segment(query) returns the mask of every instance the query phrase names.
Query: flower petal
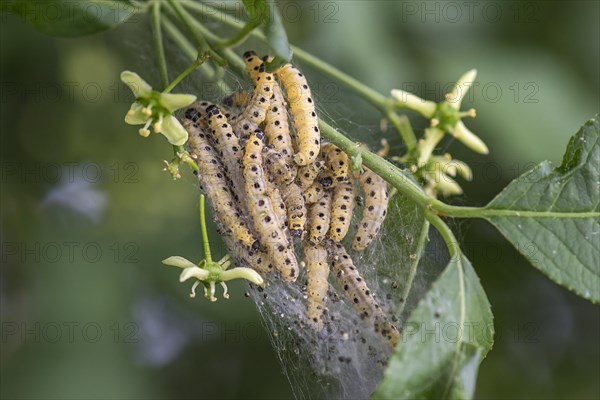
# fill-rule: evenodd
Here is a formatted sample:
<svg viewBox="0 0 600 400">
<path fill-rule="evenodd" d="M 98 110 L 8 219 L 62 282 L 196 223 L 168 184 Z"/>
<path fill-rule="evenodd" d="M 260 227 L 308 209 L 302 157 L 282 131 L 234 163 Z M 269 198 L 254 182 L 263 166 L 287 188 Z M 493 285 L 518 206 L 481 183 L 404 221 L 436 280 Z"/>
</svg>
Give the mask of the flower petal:
<svg viewBox="0 0 600 400">
<path fill-rule="evenodd" d="M 486 144 L 477 136 L 466 127 L 462 121 L 458 121 L 452 135 L 468 147 L 478 153 L 483 154 L 488 154 L 489 150 Z"/>
<path fill-rule="evenodd" d="M 196 99 L 196 96 L 188 94 L 182 94 L 160 93 L 160 104 L 165 108 L 171 113 L 178 109 L 186 107 L 193 103 Z"/>
<path fill-rule="evenodd" d="M 196 266 L 188 268 L 186 268 L 181 272 L 180 277 L 180 282 L 183 282 L 192 277 L 197 279 L 198 280 L 202 281 L 206 280 L 209 276 L 209 271 L 204 269 L 202 269 Z"/>
<path fill-rule="evenodd" d="M 460 109 L 461 104 L 467 92 L 474 82 L 476 78 L 477 74 L 477 69 L 471 69 L 464 74 L 459 78 L 457 82 L 454 86 L 452 91 L 446 96 L 446 101 L 456 110 Z"/>
<path fill-rule="evenodd" d="M 226 281 L 239 278 L 247 280 L 258 285 L 262 285 L 264 282 L 263 278 L 254 270 L 249 268 L 242 267 L 238 267 L 227 271 L 222 272 L 219 277 L 221 281 Z"/>
<path fill-rule="evenodd" d="M 132 125 L 137 125 L 144 124 L 149 117 L 140 111 L 144 107 L 140 103 L 134 102 L 125 117 L 125 123 Z"/>
<path fill-rule="evenodd" d="M 436 103 L 421 98 L 411 93 L 398 89 L 391 89 L 391 95 L 397 100 L 397 104 L 401 107 L 410 109 L 418 112 L 427 118 L 431 118 L 436 110 Z"/>
<path fill-rule="evenodd" d="M 160 133 L 162 133 L 168 140 L 172 144 L 176 146 L 181 146 L 187 141 L 188 137 L 188 133 L 178 120 L 174 116 L 170 115 L 164 119 L 162 124 Z"/>
<path fill-rule="evenodd" d="M 180 256 L 171 256 L 161 262 L 166 265 L 178 267 L 183 269 L 197 267 L 197 265 L 188 260 L 187 259 Z"/>
<path fill-rule="evenodd" d="M 121 81 L 127 85 L 132 91 L 136 98 L 141 98 L 148 97 L 152 91 L 152 87 L 136 73 L 129 71 L 123 71 L 121 74 Z"/>
</svg>

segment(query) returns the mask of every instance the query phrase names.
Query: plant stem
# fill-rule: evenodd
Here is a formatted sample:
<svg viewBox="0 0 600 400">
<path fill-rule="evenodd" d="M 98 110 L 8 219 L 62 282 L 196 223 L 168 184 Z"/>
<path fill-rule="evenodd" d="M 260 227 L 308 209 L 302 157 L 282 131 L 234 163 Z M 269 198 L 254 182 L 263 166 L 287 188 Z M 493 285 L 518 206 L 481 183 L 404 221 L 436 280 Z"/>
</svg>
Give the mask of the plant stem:
<svg viewBox="0 0 600 400">
<path fill-rule="evenodd" d="M 177 84 L 193 71 L 201 65 L 203 64 L 206 58 L 203 58 L 199 57 L 185 70 L 171 82 L 171 84 L 165 88 L 163 92 L 165 93 L 169 93 Z"/>
<path fill-rule="evenodd" d="M 418 239 L 418 244 L 415 250 L 415 254 L 416 258 L 412 260 L 412 261 L 406 283 L 403 290 L 402 297 L 403 300 L 398 308 L 397 315 L 401 316 L 404 310 L 407 303 L 408 296 L 410 295 L 411 289 L 415 278 L 418 265 L 420 261 L 425 243 L 427 240 L 429 229 L 429 223 L 426 221 L 424 221 L 424 225 L 422 229 L 421 234 Z"/>
<path fill-rule="evenodd" d="M 152 6 L 152 12 L 151 21 L 152 27 L 153 37 L 157 58 L 162 87 L 166 87 L 168 83 L 168 76 L 166 59 L 164 50 L 164 46 L 162 37 L 161 24 L 160 2 L 153 2 L 151 8 Z"/>
<path fill-rule="evenodd" d="M 360 96 L 364 98 L 383 113 L 390 121 L 398 131 L 405 143 L 410 153 L 416 146 L 416 138 L 413 132 L 405 126 L 406 120 L 399 119 L 399 117 L 394 110 L 393 100 L 374 90 L 336 68 L 298 47 L 292 45 L 291 47 L 295 56 L 314 68 L 341 82 Z M 197 11 L 203 15 L 217 20 L 228 25 L 239 29 L 243 29 L 244 23 L 208 5 L 185 1 L 182 4 L 190 9 Z M 250 34 L 266 42 L 266 37 L 260 32 L 254 30 Z"/>
<path fill-rule="evenodd" d="M 197 58 L 197 50 L 193 46 L 175 25 L 165 16 L 163 16 L 162 21 L 163 26 L 171 38 L 179 47 L 188 58 L 192 61 Z"/>
<path fill-rule="evenodd" d="M 219 41 L 217 47 L 223 49 L 231 47 L 237 46 L 245 41 L 251 34 L 254 29 L 259 25 L 259 20 L 255 21 L 250 21 L 245 24 L 243 28 L 239 30 L 235 35 L 228 39 L 222 40 Z"/>
<path fill-rule="evenodd" d="M 428 221 L 436 228 L 442 237 L 448 249 L 451 259 L 461 256 L 461 251 L 458 242 L 455 237 L 453 233 L 446 223 L 434 212 L 428 209 L 425 212 L 425 216 Z"/>
<path fill-rule="evenodd" d="M 216 52 L 215 52 L 207 42 L 204 36 L 198 32 L 196 28 L 195 19 L 180 5 L 178 1 L 172 0 L 168 0 L 168 3 L 182 22 L 194 37 L 195 40 L 200 52 L 206 52 L 219 66 L 225 67 L 228 63 Z"/>
<path fill-rule="evenodd" d="M 207 263 L 212 263 L 212 258 L 211 254 L 210 245 L 207 232 L 205 214 L 205 196 L 201 193 L 199 204 L 199 210 L 201 230 L 203 245 L 204 253 L 204 257 Z"/>
</svg>

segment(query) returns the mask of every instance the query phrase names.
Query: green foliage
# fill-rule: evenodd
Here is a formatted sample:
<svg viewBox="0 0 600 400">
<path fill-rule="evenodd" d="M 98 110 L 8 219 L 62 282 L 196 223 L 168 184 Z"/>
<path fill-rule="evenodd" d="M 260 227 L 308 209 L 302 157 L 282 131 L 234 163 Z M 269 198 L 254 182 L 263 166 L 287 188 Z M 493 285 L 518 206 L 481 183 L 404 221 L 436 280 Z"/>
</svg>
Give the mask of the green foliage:
<svg viewBox="0 0 600 400">
<path fill-rule="evenodd" d="M 402 337 L 389 361 L 383 380 L 373 396 L 374 399 L 429 398 L 434 397 L 439 398 L 472 397 L 478 365 L 492 347 L 493 327 L 490 305 L 477 276 L 468 259 L 463 254 L 453 258 L 411 315 L 404 326 Z"/>
<path fill-rule="evenodd" d="M 19 15 L 28 23 L 41 32 L 54 36 L 73 37 L 86 35 L 108 30 L 124 22 L 134 14 L 137 9 L 127 0 L 117 0 L 113 1 L 101 0 L 80 1 L 58 0 L 50 2 L 42 0 L 23 0 L 16 2 L 3 2 L 0 9 L 4 13 L 13 13 Z"/>
<path fill-rule="evenodd" d="M 600 176 L 600 123 L 597 115 L 585 124 L 576 135 L 571 138 L 561 166 L 553 169 L 549 162 L 544 162 L 512 182 L 494 199 L 487 205 L 486 210 L 508 210 L 515 211 L 505 215 L 486 217 L 533 265 L 559 284 L 596 303 L 600 301 L 600 294 L 598 290 L 600 282 L 600 254 L 598 249 L 600 226 L 599 218 L 600 204 L 600 192 L 599 188 Z"/>
<path fill-rule="evenodd" d="M 267 4 L 265 0 L 242 0 L 248 14 L 250 22 L 256 24 L 264 23 L 263 28 L 267 41 L 275 56 L 279 59 L 287 62 L 291 60 L 292 56 L 292 52 L 288 40 L 285 28 L 284 28 L 279 10 L 274 4 Z"/>
</svg>

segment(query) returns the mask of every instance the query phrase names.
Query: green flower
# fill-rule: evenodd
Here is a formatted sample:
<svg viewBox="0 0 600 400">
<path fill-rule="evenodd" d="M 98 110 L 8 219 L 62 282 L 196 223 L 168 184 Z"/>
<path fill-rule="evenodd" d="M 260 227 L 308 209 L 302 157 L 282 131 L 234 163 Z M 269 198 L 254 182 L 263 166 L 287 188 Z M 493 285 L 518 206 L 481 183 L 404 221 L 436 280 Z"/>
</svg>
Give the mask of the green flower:
<svg viewBox="0 0 600 400">
<path fill-rule="evenodd" d="M 218 299 L 215 296 L 215 284 L 219 284 L 224 288 L 223 298 L 229 299 L 228 290 L 225 281 L 241 278 L 249 281 L 258 285 L 263 285 L 265 280 L 254 270 L 250 268 L 239 267 L 228 270 L 226 269 L 232 264 L 228 254 L 224 258 L 217 262 L 207 262 L 207 260 L 203 260 L 197 265 L 182 257 L 178 256 L 172 256 L 162 261 L 163 264 L 178 267 L 183 269 L 180 275 L 180 283 L 192 278 L 196 279 L 191 292 L 190 297 L 194 298 L 196 296 L 195 289 L 202 282 L 205 288 L 205 297 L 214 302 Z"/>
<path fill-rule="evenodd" d="M 450 93 L 446 94 L 444 101 L 437 104 L 431 101 L 425 100 L 417 96 L 402 90 L 394 89 L 390 92 L 395 100 L 395 105 L 402 108 L 406 108 L 417 112 L 431 120 L 431 127 L 440 129 L 441 131 L 449 133 L 468 147 L 480 154 L 488 154 L 489 150 L 483 141 L 466 127 L 462 120 L 463 117 L 476 117 L 476 112 L 474 108 L 470 109 L 464 112 L 459 111 L 463 99 L 476 78 L 477 71 L 472 69 L 460 77 L 453 89 Z"/>
<path fill-rule="evenodd" d="M 429 161 L 419 172 L 425 181 L 424 190 L 428 195 L 435 198 L 439 193 L 445 197 L 453 195 L 461 195 L 463 191 L 459 184 L 453 179 L 458 175 L 468 181 L 472 180 L 472 170 L 467 164 L 459 160 L 454 159 L 447 153 L 442 156 L 433 156 Z"/>
<path fill-rule="evenodd" d="M 181 146 L 188 140 L 188 133 L 177 119 L 172 115 L 174 111 L 188 106 L 196 100 L 196 96 L 187 94 L 173 94 L 154 91 L 151 86 L 136 73 L 129 71 L 123 71 L 121 74 L 121 79 L 132 91 L 136 98 L 125 118 L 126 123 L 132 125 L 145 125 L 139 130 L 139 134 L 144 137 L 148 137 L 150 133 L 149 129 L 151 125 L 156 133 L 162 133 L 170 143 L 176 146 Z"/>
</svg>

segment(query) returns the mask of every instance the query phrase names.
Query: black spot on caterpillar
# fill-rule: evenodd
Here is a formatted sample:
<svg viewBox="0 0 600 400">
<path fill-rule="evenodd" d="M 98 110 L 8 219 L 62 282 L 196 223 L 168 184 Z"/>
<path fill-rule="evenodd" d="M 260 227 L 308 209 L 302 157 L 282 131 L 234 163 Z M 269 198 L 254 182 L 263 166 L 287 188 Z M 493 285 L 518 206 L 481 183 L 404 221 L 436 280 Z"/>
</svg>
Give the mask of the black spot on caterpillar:
<svg viewBox="0 0 600 400">
<path fill-rule="evenodd" d="M 323 330 L 323 315 L 325 308 L 325 302 L 329 285 L 328 281 L 329 271 L 329 265 L 327 259 L 327 250 L 321 245 L 314 246 L 306 245 L 304 248 L 304 258 L 307 269 L 307 315 L 310 325 L 314 327 L 317 331 Z"/>
<path fill-rule="evenodd" d="M 241 161 L 243 152 L 238 139 L 228 121 L 227 117 L 220 111 L 219 107 L 210 104 L 206 109 L 206 117 L 208 121 L 208 129 L 210 129 L 215 146 L 226 168 L 227 174 L 233 185 L 233 190 L 237 200 L 243 211 L 246 211 L 242 201 L 243 187 L 243 181 Z"/>
<path fill-rule="evenodd" d="M 307 218 L 307 213 L 305 201 L 302 191 L 299 186 L 294 183 L 281 188 L 281 194 L 286 207 L 288 223 L 288 227 L 292 236 L 297 237 L 301 237 L 303 234 Z"/>
<path fill-rule="evenodd" d="M 354 250 L 361 251 L 365 249 L 372 241 L 379 231 L 387 213 L 388 203 L 387 183 L 379 176 L 369 169 L 363 166 L 363 171 L 359 174 L 358 181 L 364 193 L 364 204 L 362 216 L 355 235 L 352 246 Z"/>
<path fill-rule="evenodd" d="M 306 188 L 305 194 L 306 204 L 313 204 L 320 200 L 323 196 L 325 190 L 321 182 L 317 181 L 315 181 L 307 190 Z"/>
<path fill-rule="evenodd" d="M 325 161 L 326 170 L 331 173 L 334 183 L 344 181 L 348 179 L 349 163 L 349 159 L 346 153 L 330 142 L 322 145 L 321 150 L 321 156 Z"/>
<path fill-rule="evenodd" d="M 343 246 L 338 243 L 329 242 L 328 247 L 331 257 L 331 264 L 332 270 L 336 275 L 338 281 L 345 294 L 362 318 L 373 320 L 375 331 L 382 335 L 387 341 L 390 346 L 394 347 L 399 338 L 399 334 L 395 326 L 390 323 L 369 289 L 365 281 L 360 275 L 353 262 Z"/>
<path fill-rule="evenodd" d="M 308 240 L 309 244 L 314 245 L 321 243 L 325 237 L 330 227 L 331 211 L 331 191 L 325 191 L 319 201 L 309 207 L 309 214 L 308 218 L 309 234 Z"/>
<path fill-rule="evenodd" d="M 348 180 L 339 182 L 334 186 L 332 196 L 332 213 L 329 234 L 330 238 L 336 242 L 340 242 L 346 235 L 349 228 L 355 205 L 355 198 L 356 196 L 354 184 L 352 180 Z"/>
<path fill-rule="evenodd" d="M 241 137 L 248 137 L 254 130 L 258 129 L 259 125 L 265 120 L 266 113 L 270 105 L 270 101 L 272 94 L 274 81 L 273 74 L 269 73 L 264 70 L 264 66 L 261 66 L 256 79 L 253 79 L 255 86 L 251 97 L 247 105 L 237 117 L 233 123 L 235 131 L 240 133 Z"/>
<path fill-rule="evenodd" d="M 287 185 L 294 181 L 296 174 L 296 169 L 295 165 L 288 163 L 282 155 L 273 148 L 269 146 L 264 149 L 265 155 L 265 163 L 269 172 L 276 183 L 283 185 Z"/>
<path fill-rule="evenodd" d="M 298 151 L 294 156 L 294 161 L 301 166 L 308 165 L 314 162 L 317 158 L 320 151 L 320 132 L 318 126 L 318 119 L 315 110 L 315 106 L 311 96 L 311 92 L 305 77 L 298 70 L 298 69 L 290 64 L 287 64 L 276 71 L 277 77 L 284 87 L 295 127 L 297 136 Z"/>
<path fill-rule="evenodd" d="M 310 187 L 324 168 L 324 163 L 320 160 L 316 160 L 315 162 L 305 166 L 299 168 L 296 178 L 299 187 L 303 190 L 305 190 Z"/>
<path fill-rule="evenodd" d="M 298 264 L 293 250 L 290 246 L 287 236 L 281 228 L 281 224 L 275 211 L 267 189 L 267 184 L 263 167 L 262 153 L 264 146 L 264 133 L 258 130 L 252 133 L 246 144 L 243 160 L 243 167 L 244 183 L 248 209 L 253 221 L 254 228 L 258 234 L 261 244 L 267 248 L 268 254 L 272 257 L 275 268 L 281 273 L 283 278 L 288 281 L 295 281 L 298 274 Z"/>
<path fill-rule="evenodd" d="M 199 168 L 198 178 L 202 187 L 215 211 L 217 217 L 225 231 L 224 234 L 232 236 L 234 240 L 249 249 L 257 249 L 258 242 L 247 226 L 237 207 L 226 176 L 224 167 L 219 160 L 215 151 L 209 142 L 208 135 L 193 119 L 184 120 L 183 125 L 189 133 L 189 144 L 193 153 L 197 158 L 197 164 Z M 195 117 L 193 109 L 185 114 Z"/>
<path fill-rule="evenodd" d="M 266 113 L 264 124 L 264 129 L 267 140 L 267 144 L 271 146 L 280 157 L 286 166 L 283 170 L 283 173 L 275 176 L 275 180 L 283 184 L 288 184 L 292 182 L 295 177 L 297 171 L 297 167 L 293 160 L 294 149 L 288 119 L 287 106 L 280 87 L 278 83 L 274 81 L 273 88 L 273 93 L 269 108 Z M 263 61 L 253 53 L 251 51 L 245 58 L 246 67 L 250 77 L 254 80 L 258 78 L 258 74 Z M 270 62 L 270 57 L 265 59 Z"/>
</svg>

